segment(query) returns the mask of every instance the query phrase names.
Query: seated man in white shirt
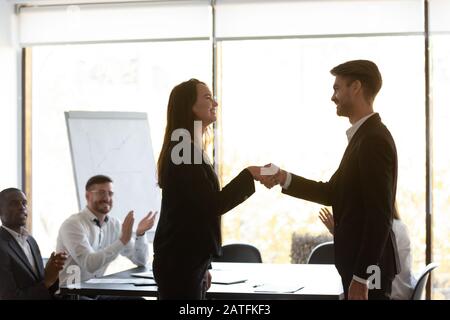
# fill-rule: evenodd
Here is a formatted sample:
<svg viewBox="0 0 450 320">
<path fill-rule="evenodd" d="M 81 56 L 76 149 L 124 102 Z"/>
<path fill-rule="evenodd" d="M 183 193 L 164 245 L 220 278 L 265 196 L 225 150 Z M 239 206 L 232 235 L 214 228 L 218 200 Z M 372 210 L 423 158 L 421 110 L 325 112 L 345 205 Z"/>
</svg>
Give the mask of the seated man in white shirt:
<svg viewBox="0 0 450 320">
<path fill-rule="evenodd" d="M 69 285 L 74 283 L 74 269 L 80 274 L 80 281 L 86 281 L 95 277 L 101 277 L 110 263 L 120 254 L 127 257 L 138 266 L 145 266 L 148 262 L 149 257 L 148 242 L 145 234 L 154 224 L 156 213 L 150 211 L 138 224 L 135 237 L 132 237 L 132 233 L 134 221 L 133 211 L 130 211 L 122 223 L 116 218 L 108 215 L 112 207 L 113 187 L 112 179 L 103 175 L 95 175 L 88 180 L 85 187 L 86 193 L 87 206 L 79 213 L 73 215 L 66 219 L 60 228 L 57 240 L 57 251 L 63 251 L 68 253 L 69 257 L 60 275 L 60 284 Z"/>
</svg>

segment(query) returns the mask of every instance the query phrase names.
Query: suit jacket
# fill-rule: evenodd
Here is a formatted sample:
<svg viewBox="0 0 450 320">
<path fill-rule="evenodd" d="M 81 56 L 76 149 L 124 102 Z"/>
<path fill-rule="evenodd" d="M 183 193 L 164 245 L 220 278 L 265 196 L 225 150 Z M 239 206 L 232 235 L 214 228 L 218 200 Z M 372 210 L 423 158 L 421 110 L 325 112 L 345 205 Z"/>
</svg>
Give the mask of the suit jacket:
<svg viewBox="0 0 450 320">
<path fill-rule="evenodd" d="M 37 275 L 33 270 L 23 250 L 9 232 L 0 226 L 0 300 L 5 299 L 51 299 L 51 294 L 44 284 L 44 266 L 39 248 L 33 237 L 29 236 L 27 240 L 31 248 L 37 270 Z"/>
<path fill-rule="evenodd" d="M 170 151 L 166 160 L 166 169 L 164 173 L 166 184 L 162 190 L 162 201 L 160 218 L 156 231 L 154 241 L 154 249 L 155 259 L 164 258 L 171 256 L 178 261 L 197 263 L 221 254 L 221 215 L 230 210 L 248 198 L 255 192 L 253 178 L 250 172 L 245 169 L 227 185 L 221 191 L 218 179 L 212 166 L 204 161 L 200 164 L 194 164 L 194 153 L 202 152 L 191 144 L 191 164 L 175 164 L 170 160 Z"/>
<path fill-rule="evenodd" d="M 343 279 L 351 279 L 353 275 L 366 279 L 374 272 L 367 273 L 367 266 L 378 265 L 381 271 L 381 276 L 388 279 L 393 279 L 400 269 L 394 234 L 392 230 L 393 214 L 397 181 L 397 154 L 393 138 L 388 130 L 381 121 L 379 115 L 375 114 L 368 118 L 353 136 L 346 149 L 338 169 L 327 183 L 317 182 L 293 175 L 290 186 L 283 192 L 292 196 L 333 207 L 334 224 L 335 264 Z"/>
</svg>

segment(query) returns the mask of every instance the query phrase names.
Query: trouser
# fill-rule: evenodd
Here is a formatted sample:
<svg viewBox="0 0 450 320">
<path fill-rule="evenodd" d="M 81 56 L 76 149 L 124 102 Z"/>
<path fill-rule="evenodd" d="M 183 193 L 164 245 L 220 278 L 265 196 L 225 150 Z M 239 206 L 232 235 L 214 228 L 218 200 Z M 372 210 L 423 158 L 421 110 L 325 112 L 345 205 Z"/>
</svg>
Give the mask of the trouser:
<svg viewBox="0 0 450 320">
<path fill-rule="evenodd" d="M 196 261 L 176 261 L 172 258 L 167 260 L 155 257 L 153 264 L 153 274 L 158 287 L 158 300 L 205 300 L 206 289 L 205 274 L 209 266 L 211 261 L 209 258 Z"/>
</svg>

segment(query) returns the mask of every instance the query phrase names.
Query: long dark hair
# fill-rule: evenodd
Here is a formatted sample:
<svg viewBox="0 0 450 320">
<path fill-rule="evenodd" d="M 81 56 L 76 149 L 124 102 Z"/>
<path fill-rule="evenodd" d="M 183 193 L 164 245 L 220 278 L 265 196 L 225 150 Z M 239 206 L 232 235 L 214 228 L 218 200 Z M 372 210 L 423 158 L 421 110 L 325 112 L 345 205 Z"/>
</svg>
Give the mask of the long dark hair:
<svg viewBox="0 0 450 320">
<path fill-rule="evenodd" d="M 195 117 L 192 108 L 197 99 L 197 84 L 206 84 L 196 79 L 191 79 L 181 83 L 174 87 L 171 92 L 168 103 L 167 112 L 167 123 L 163 143 L 157 164 L 158 172 L 158 185 L 162 188 L 164 188 L 165 182 L 163 173 L 165 169 L 167 156 L 170 151 L 171 137 L 173 131 L 177 129 L 187 129 L 193 138 L 194 136 L 194 123 Z"/>
</svg>

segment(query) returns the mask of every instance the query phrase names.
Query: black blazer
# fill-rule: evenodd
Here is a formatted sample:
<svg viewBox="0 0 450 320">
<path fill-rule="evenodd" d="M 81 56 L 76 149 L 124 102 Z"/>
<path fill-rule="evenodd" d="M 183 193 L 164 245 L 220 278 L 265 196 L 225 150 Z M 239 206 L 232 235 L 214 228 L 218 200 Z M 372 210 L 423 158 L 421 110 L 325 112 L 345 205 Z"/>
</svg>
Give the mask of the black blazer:
<svg viewBox="0 0 450 320">
<path fill-rule="evenodd" d="M 153 242 L 155 258 L 173 256 L 177 261 L 192 262 L 204 261 L 212 256 L 221 255 L 221 215 L 232 209 L 253 194 L 255 190 L 253 177 L 249 171 L 245 169 L 227 185 L 221 191 L 218 179 L 212 166 L 204 161 L 200 164 L 194 164 L 194 153 L 201 152 L 191 144 L 192 164 L 175 164 L 170 160 L 170 151 L 166 160 L 166 169 L 163 173 L 166 183 L 162 190 L 162 200 L 160 217 Z"/>
<path fill-rule="evenodd" d="M 380 266 L 382 278 L 393 279 L 400 269 L 394 234 L 392 230 L 393 214 L 397 181 L 397 153 L 393 138 L 388 130 L 381 121 L 379 115 L 375 114 L 368 118 L 361 126 L 354 135 L 346 149 L 338 169 L 328 182 L 315 182 L 292 174 L 292 181 L 288 189 L 282 192 L 289 195 L 333 207 L 334 224 L 335 264 L 342 277 L 348 281 L 354 275 L 366 280 L 371 274 L 366 271 L 368 266 L 373 265 Z"/>
<path fill-rule="evenodd" d="M 34 259 L 38 274 L 34 273 L 30 264 L 24 252 L 12 235 L 4 228 L 0 226 L 0 300 L 7 299 L 51 299 L 50 291 L 44 286 L 44 266 L 39 248 L 33 237 L 29 236 L 27 240 L 30 246 Z"/>
</svg>

